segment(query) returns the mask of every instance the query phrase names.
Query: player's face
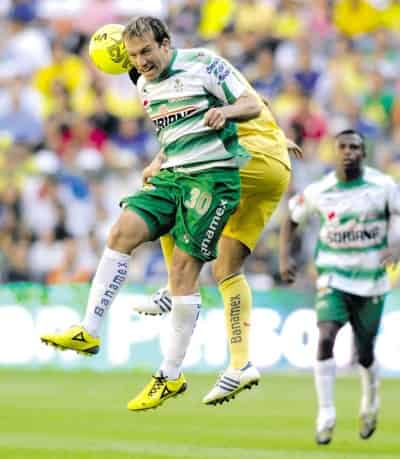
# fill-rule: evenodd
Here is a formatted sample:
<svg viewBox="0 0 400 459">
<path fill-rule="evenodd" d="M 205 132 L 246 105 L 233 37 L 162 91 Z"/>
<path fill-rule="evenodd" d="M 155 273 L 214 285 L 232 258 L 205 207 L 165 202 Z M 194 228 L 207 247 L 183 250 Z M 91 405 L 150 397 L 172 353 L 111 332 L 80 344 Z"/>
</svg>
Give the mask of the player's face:
<svg viewBox="0 0 400 459">
<path fill-rule="evenodd" d="M 157 78 L 168 65 L 170 60 L 170 44 L 168 39 L 165 39 L 161 45 L 155 40 L 151 32 L 147 32 L 140 37 L 132 37 L 124 40 L 127 51 L 133 64 L 141 75 L 142 75 L 148 80 L 153 80 Z"/>
<path fill-rule="evenodd" d="M 337 166 L 341 169 L 345 171 L 351 169 L 359 168 L 362 161 L 364 157 L 363 147 L 361 138 L 356 134 L 345 134 L 338 137 L 336 141 L 336 150 Z"/>
</svg>

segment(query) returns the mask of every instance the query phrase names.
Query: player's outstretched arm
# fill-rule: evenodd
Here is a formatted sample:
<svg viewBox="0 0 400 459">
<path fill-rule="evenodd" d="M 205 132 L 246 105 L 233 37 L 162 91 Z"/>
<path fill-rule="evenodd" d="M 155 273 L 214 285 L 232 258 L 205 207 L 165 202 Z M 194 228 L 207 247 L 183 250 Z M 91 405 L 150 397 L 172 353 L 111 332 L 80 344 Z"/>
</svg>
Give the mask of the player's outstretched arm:
<svg viewBox="0 0 400 459">
<path fill-rule="evenodd" d="M 281 225 L 280 231 L 279 252 L 279 257 L 280 273 L 281 277 L 284 282 L 291 283 L 295 281 L 296 275 L 296 265 L 295 261 L 292 256 L 293 250 L 293 246 L 298 226 L 298 224 L 292 221 L 288 214 L 284 219 Z"/>
<path fill-rule="evenodd" d="M 260 115 L 262 108 L 262 104 L 257 96 L 249 91 L 245 91 L 233 104 L 226 105 L 219 107 L 212 108 L 206 112 L 204 119 L 204 124 L 214 129 L 221 129 L 224 127 L 227 120 L 246 121 L 257 117 Z"/>
</svg>

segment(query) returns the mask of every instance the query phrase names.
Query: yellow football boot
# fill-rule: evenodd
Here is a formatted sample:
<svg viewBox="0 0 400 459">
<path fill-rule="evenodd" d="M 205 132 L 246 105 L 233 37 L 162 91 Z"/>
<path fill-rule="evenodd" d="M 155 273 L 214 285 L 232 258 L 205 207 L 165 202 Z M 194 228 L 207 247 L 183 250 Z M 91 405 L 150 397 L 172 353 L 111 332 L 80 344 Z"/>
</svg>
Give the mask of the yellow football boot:
<svg viewBox="0 0 400 459">
<path fill-rule="evenodd" d="M 151 380 L 139 394 L 135 398 L 128 402 L 127 409 L 134 411 L 146 410 L 158 407 L 166 400 L 172 397 L 175 397 L 184 392 L 187 388 L 187 384 L 184 376 L 182 372 L 178 379 L 174 380 L 168 380 L 160 373 L 153 375 Z"/>
<path fill-rule="evenodd" d="M 90 356 L 98 353 L 100 346 L 100 338 L 94 337 L 87 332 L 84 327 L 80 325 L 76 325 L 63 332 L 43 335 L 40 338 L 43 343 L 51 345 L 61 350 L 73 350 L 81 354 Z"/>
</svg>

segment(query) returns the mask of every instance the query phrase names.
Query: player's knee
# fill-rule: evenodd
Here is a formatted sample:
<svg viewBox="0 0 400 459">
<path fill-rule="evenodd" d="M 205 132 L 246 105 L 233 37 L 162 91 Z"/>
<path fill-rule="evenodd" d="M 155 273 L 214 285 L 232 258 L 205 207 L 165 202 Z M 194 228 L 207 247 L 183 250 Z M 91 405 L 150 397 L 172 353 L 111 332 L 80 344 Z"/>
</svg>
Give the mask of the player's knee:
<svg viewBox="0 0 400 459">
<path fill-rule="evenodd" d="M 329 334 L 327 334 L 321 333 L 318 341 L 317 358 L 319 360 L 323 360 L 328 359 L 333 357 L 333 349 L 335 340 L 334 337 Z"/>
<path fill-rule="evenodd" d="M 109 248 L 124 253 L 131 253 L 133 249 L 146 239 L 146 228 L 141 228 L 141 225 L 137 223 L 134 217 L 128 214 L 122 214 L 116 223 L 112 227 L 109 234 L 107 244 Z"/>
<path fill-rule="evenodd" d="M 360 352 L 359 353 L 358 359 L 358 363 L 365 368 L 369 368 L 372 364 L 374 360 L 373 349 L 371 348 L 372 349 L 367 349 Z"/>
<path fill-rule="evenodd" d="M 203 262 L 182 251 L 175 249 L 175 250 L 170 269 L 170 274 L 169 278 L 172 295 L 184 295 L 191 294 L 198 290 L 198 278 Z"/>
<path fill-rule="evenodd" d="M 111 229 L 108 236 L 108 246 L 113 249 L 118 245 L 123 236 L 123 233 L 121 228 L 118 222 L 116 222 L 111 228 Z"/>
<path fill-rule="evenodd" d="M 217 261 L 217 260 L 212 263 L 211 271 L 212 269 L 212 274 L 214 278 L 217 283 L 221 282 L 224 278 L 228 277 L 230 274 L 228 267 L 224 264 Z"/>
<path fill-rule="evenodd" d="M 185 259 L 174 259 L 174 260 L 170 268 L 170 282 L 176 287 L 182 288 L 182 286 L 186 285 L 189 280 L 188 275 L 190 271 L 189 261 Z"/>
<path fill-rule="evenodd" d="M 240 272 L 244 261 L 240 258 L 232 256 L 223 256 L 225 257 L 220 257 L 215 260 L 212 265 L 212 273 L 214 278 L 217 283 L 219 283 L 231 276 Z"/>
<path fill-rule="evenodd" d="M 323 360 L 328 359 L 333 357 L 333 349 L 335 342 L 337 334 L 342 325 L 338 322 L 334 321 L 322 321 L 318 323 L 319 335 L 318 339 L 317 356 L 317 360 Z"/>
<path fill-rule="evenodd" d="M 183 295 L 190 294 L 197 290 L 197 282 L 199 271 L 198 262 L 188 255 L 186 256 L 174 257 L 170 268 L 169 279 L 170 284 L 173 295 Z"/>
</svg>

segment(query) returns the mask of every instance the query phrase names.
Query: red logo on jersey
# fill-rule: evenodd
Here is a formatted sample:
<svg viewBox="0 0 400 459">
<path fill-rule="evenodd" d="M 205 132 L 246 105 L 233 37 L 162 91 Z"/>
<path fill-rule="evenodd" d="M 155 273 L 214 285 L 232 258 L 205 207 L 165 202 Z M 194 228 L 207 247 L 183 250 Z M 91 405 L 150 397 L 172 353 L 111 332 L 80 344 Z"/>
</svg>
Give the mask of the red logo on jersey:
<svg viewBox="0 0 400 459">
<path fill-rule="evenodd" d="M 146 107 L 149 103 L 149 99 L 148 101 L 147 99 L 143 101 L 143 106 Z"/>
<path fill-rule="evenodd" d="M 334 219 L 336 215 L 334 211 L 332 211 L 328 213 L 328 219 L 330 220 Z"/>
</svg>

